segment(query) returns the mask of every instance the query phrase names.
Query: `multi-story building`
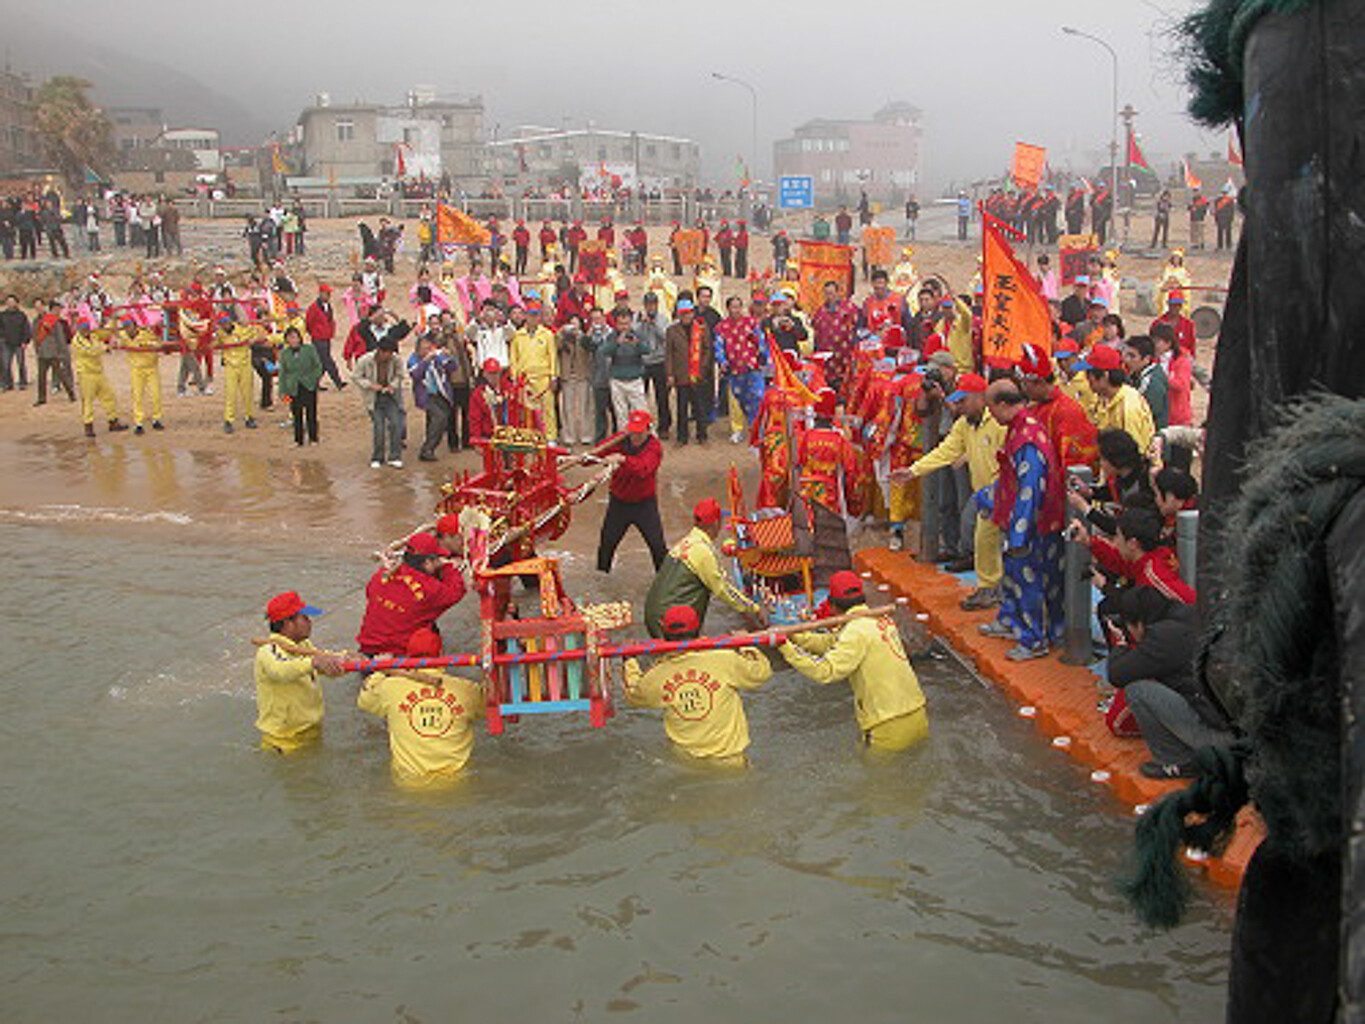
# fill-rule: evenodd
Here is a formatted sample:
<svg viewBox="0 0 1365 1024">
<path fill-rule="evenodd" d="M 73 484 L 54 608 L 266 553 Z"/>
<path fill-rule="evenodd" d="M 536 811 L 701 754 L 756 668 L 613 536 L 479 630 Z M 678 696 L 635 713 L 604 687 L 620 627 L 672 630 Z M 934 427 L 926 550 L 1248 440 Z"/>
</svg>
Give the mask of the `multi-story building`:
<svg viewBox="0 0 1365 1024">
<path fill-rule="evenodd" d="M 441 99 L 429 87 L 411 90 L 404 105 L 358 104 L 334 105 L 326 94 L 319 94 L 314 105 L 302 111 L 294 133 L 303 166 L 294 169 L 303 177 L 335 179 L 373 179 L 400 175 L 440 179 L 447 174 L 455 185 L 481 183 L 486 176 L 483 130 L 483 102 L 481 98 Z"/>
<path fill-rule="evenodd" d="M 869 121 L 817 119 L 798 126 L 791 137 L 774 143 L 774 163 L 776 176 L 811 175 L 817 198 L 827 201 L 855 201 L 864 189 L 872 199 L 897 203 L 920 186 L 922 111 L 906 102 L 893 102 L 878 110 Z"/>
<path fill-rule="evenodd" d="M 32 88 L 25 78 L 4 70 L 0 75 L 0 175 L 11 174 L 39 166 L 44 163 L 41 147 L 32 127 Z"/>
<path fill-rule="evenodd" d="M 699 144 L 690 139 L 639 132 L 589 128 L 561 130 L 537 126 L 518 126 L 508 136 L 489 143 L 495 172 L 503 181 L 556 187 L 566 183 L 592 186 L 619 178 L 622 186 L 664 189 L 693 189 L 700 183 L 701 150 Z"/>
<path fill-rule="evenodd" d="M 161 108 L 141 107 L 111 107 L 104 110 L 111 125 L 111 131 L 116 161 L 137 150 L 155 147 L 159 138 L 168 128 Z"/>
</svg>

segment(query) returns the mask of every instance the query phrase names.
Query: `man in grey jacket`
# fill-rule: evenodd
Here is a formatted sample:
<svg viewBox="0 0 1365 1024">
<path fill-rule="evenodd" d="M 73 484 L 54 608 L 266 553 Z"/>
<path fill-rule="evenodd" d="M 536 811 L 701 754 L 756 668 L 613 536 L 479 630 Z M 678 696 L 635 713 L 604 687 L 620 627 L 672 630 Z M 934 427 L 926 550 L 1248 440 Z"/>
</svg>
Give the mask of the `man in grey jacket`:
<svg viewBox="0 0 1365 1024">
<path fill-rule="evenodd" d="M 377 348 L 358 358 L 350 380 L 361 393 L 372 422 L 372 447 L 371 468 L 378 468 L 386 462 L 394 468 L 402 468 L 402 455 L 404 420 L 403 379 L 406 373 L 398 357 L 398 340 L 407 333 L 390 330 L 379 342 Z"/>
<path fill-rule="evenodd" d="M 671 405 L 667 380 L 665 336 L 669 321 L 659 309 L 658 292 L 650 291 L 645 293 L 643 300 L 643 310 L 636 316 L 634 332 L 642 347 L 646 385 L 654 394 L 660 436 L 666 436 L 672 429 Z"/>
</svg>

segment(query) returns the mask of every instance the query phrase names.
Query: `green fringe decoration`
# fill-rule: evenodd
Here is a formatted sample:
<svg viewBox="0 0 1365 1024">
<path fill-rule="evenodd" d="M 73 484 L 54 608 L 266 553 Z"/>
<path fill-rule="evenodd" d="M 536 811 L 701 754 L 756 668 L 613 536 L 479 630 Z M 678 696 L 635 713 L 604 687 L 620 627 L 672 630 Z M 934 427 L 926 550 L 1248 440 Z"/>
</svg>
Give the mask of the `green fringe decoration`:
<svg viewBox="0 0 1365 1024">
<path fill-rule="evenodd" d="M 1326 0 L 1210 0 L 1208 6 L 1182 20 L 1177 29 L 1187 64 L 1186 79 L 1193 93 L 1188 108 L 1194 120 L 1213 128 L 1220 128 L 1240 118 L 1244 105 L 1243 55 L 1248 37 L 1258 21 L 1266 14 L 1279 13 L 1286 14 L 1305 9 Z"/>
</svg>

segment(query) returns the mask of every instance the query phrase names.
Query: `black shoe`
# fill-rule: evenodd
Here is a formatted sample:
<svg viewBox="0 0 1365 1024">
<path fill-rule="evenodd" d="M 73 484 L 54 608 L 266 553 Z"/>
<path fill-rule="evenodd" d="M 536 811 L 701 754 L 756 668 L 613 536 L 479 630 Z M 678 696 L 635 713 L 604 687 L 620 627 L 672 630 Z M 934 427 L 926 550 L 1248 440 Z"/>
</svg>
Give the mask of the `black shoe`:
<svg viewBox="0 0 1365 1024">
<path fill-rule="evenodd" d="M 86 437 L 92 438 L 96 436 L 93 424 L 86 423 L 84 427 L 84 433 Z"/>
<path fill-rule="evenodd" d="M 142 436 L 145 432 L 144 428 L 142 424 L 136 424 L 133 431 L 135 435 Z"/>
<path fill-rule="evenodd" d="M 1190 779 L 1198 777 L 1199 771 L 1195 765 L 1174 763 L 1163 764 L 1154 760 L 1143 763 L 1139 768 L 1140 774 L 1147 778 L 1162 780 Z"/>
<path fill-rule="evenodd" d="M 156 431 L 162 431 L 165 429 L 164 425 L 161 421 L 153 419 L 152 424 L 152 429 Z"/>
<path fill-rule="evenodd" d="M 47 404 L 46 403 L 46 399 L 37 399 L 33 404 L 35 407 Z"/>
<path fill-rule="evenodd" d="M 438 461 L 437 455 L 425 452 L 421 452 L 419 455 L 419 461 L 426 462 L 433 462 Z"/>
<path fill-rule="evenodd" d="M 129 429 L 127 425 L 115 418 L 109 421 L 108 428 L 109 432 L 121 432 Z"/>
<path fill-rule="evenodd" d="M 234 426 L 232 422 L 224 421 L 223 432 L 226 434 L 234 434 Z"/>
</svg>

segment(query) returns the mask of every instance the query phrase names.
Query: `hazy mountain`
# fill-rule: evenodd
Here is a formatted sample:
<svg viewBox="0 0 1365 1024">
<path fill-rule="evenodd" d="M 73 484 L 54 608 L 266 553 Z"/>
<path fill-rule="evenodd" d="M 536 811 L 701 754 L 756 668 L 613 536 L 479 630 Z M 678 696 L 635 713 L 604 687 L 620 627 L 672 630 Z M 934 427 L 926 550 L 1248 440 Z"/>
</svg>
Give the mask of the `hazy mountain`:
<svg viewBox="0 0 1365 1024">
<path fill-rule="evenodd" d="M 241 104 L 209 88 L 201 82 L 158 61 L 155 50 L 136 55 L 87 37 L 81 23 L 59 29 L 26 15 L 9 21 L 4 42 L 6 63 L 11 71 L 28 75 L 35 85 L 55 74 L 75 74 L 94 83 L 94 99 L 102 106 L 159 107 L 171 126 L 217 128 L 225 146 L 258 145 L 274 127 Z"/>
</svg>

